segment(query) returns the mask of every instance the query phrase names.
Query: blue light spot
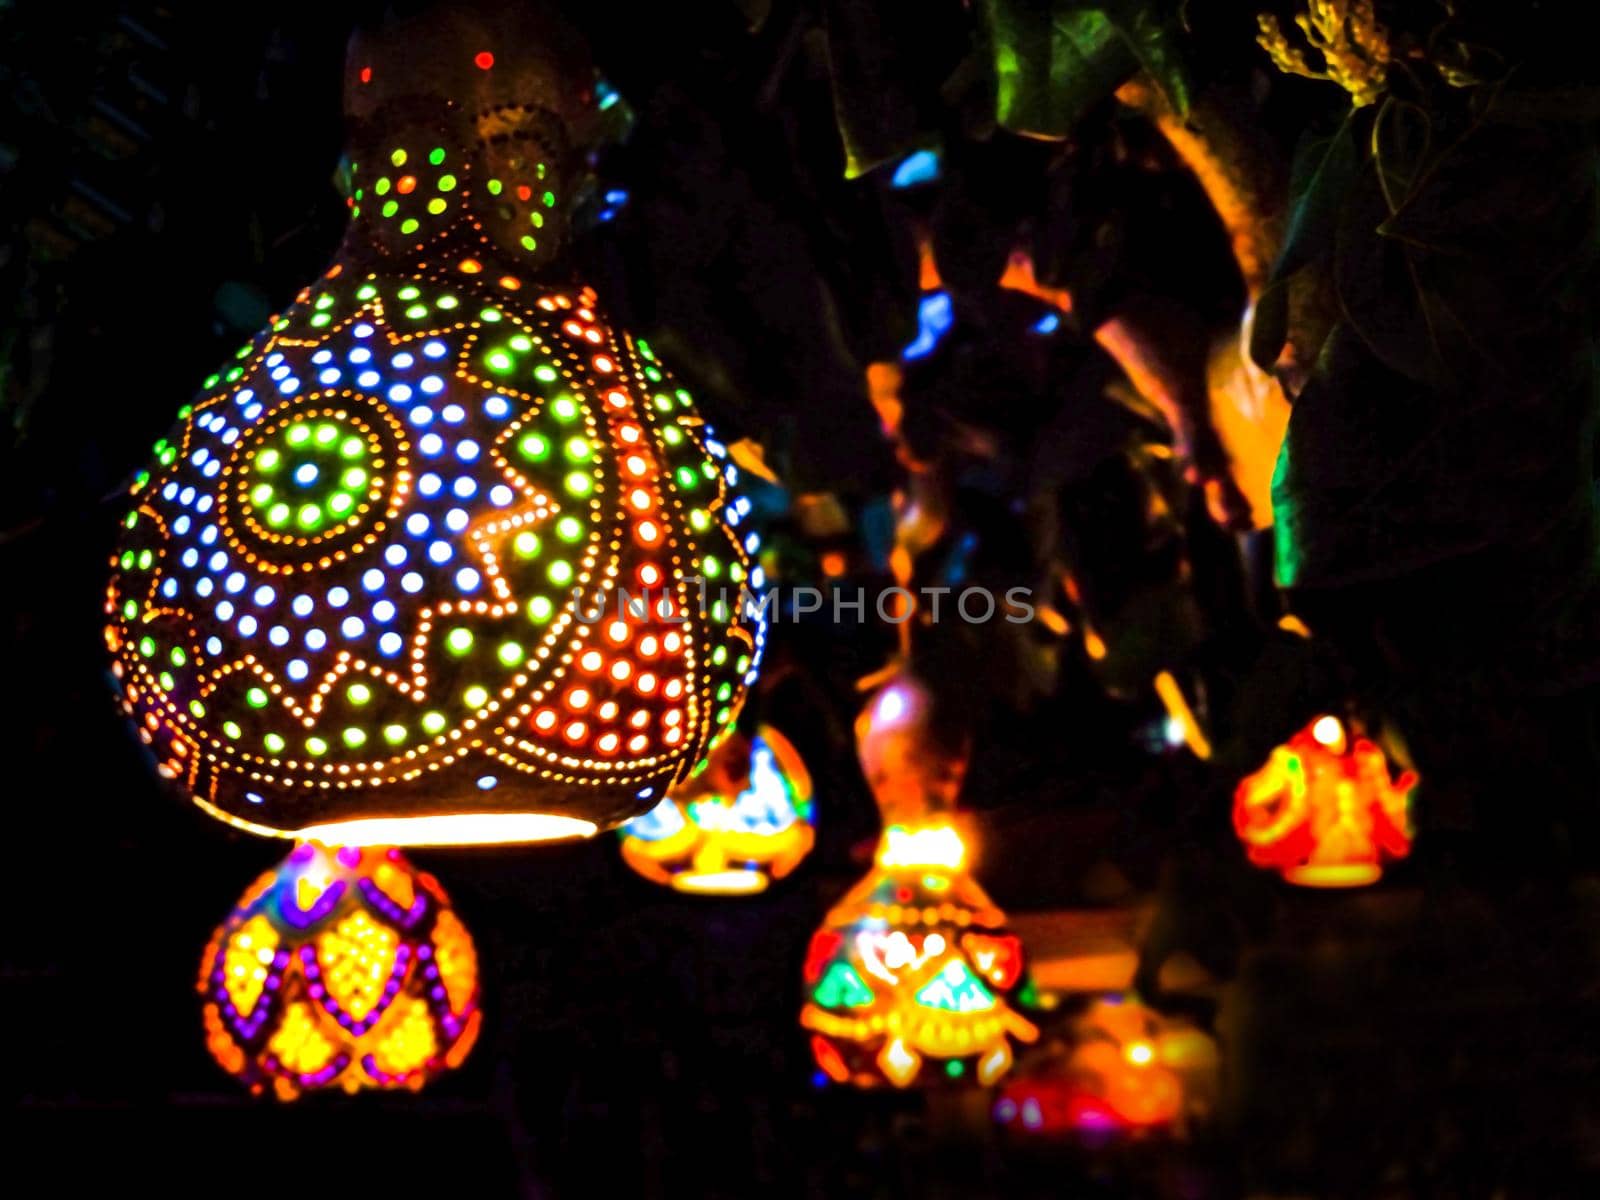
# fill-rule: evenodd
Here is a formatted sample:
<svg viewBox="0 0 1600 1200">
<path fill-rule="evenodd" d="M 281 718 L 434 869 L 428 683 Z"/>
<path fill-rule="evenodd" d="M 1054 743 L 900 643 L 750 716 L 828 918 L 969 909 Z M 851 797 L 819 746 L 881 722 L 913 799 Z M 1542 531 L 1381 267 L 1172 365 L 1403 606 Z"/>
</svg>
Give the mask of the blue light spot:
<svg viewBox="0 0 1600 1200">
<path fill-rule="evenodd" d="M 902 189 L 936 181 L 940 178 L 940 157 L 935 151 L 923 149 L 914 152 L 901 161 L 895 170 L 891 179 L 891 188 Z"/>
<path fill-rule="evenodd" d="M 294 598 L 291 604 L 291 610 L 296 616 L 303 617 L 310 615 L 314 608 L 314 601 L 309 595 L 299 595 Z"/>
<path fill-rule="evenodd" d="M 456 450 L 457 457 L 466 462 L 474 461 L 479 456 L 480 446 L 473 440 L 464 440 L 457 445 Z"/>
<path fill-rule="evenodd" d="M 351 363 L 358 365 L 364 364 L 370 361 L 372 356 L 371 351 L 364 347 L 357 347 L 350 352 L 348 358 Z"/>
<path fill-rule="evenodd" d="M 296 469 L 293 477 L 296 483 L 303 487 L 308 487 L 315 483 L 319 474 L 318 469 L 314 463 L 305 463 Z"/>
<path fill-rule="evenodd" d="M 470 567 L 464 567 L 456 573 L 455 580 L 457 586 L 460 591 L 471 593 L 477 589 L 481 581 L 480 572 Z"/>
<path fill-rule="evenodd" d="M 304 641 L 307 648 L 313 651 L 319 651 L 327 645 L 327 636 L 324 631 L 319 628 L 312 628 L 305 633 Z"/>
<path fill-rule="evenodd" d="M 431 522 L 427 515 L 419 512 L 408 516 L 405 526 L 407 533 L 415 537 L 421 537 L 426 535 L 430 527 Z"/>
<path fill-rule="evenodd" d="M 399 653 L 403 646 L 403 640 L 399 634 L 392 632 L 387 632 L 379 640 L 378 645 L 380 652 L 386 656 L 393 656 Z"/>
<path fill-rule="evenodd" d="M 406 352 L 402 352 L 395 355 L 391 360 L 392 365 L 396 368 L 401 369 L 409 369 L 415 362 L 414 356 Z"/>
<path fill-rule="evenodd" d="M 302 681 L 309 675 L 309 666 L 304 660 L 294 659 L 287 664 L 286 673 L 291 680 L 298 682 Z"/>
<path fill-rule="evenodd" d="M 470 499 L 477 491 L 477 482 L 469 477 L 462 476 L 457 478 L 454 482 L 452 489 L 457 498 Z"/>
<path fill-rule="evenodd" d="M 287 629 L 280 625 L 272 627 L 269 631 L 268 636 L 268 640 L 272 645 L 281 647 L 287 643 L 289 639 L 289 633 Z"/>
<path fill-rule="evenodd" d="M 448 542 L 440 541 L 434 541 L 429 545 L 428 554 L 431 561 L 437 564 L 447 563 L 453 556 L 453 549 Z"/>
<path fill-rule="evenodd" d="M 418 427 L 424 427 L 430 423 L 434 416 L 432 409 L 420 405 L 410 410 L 409 419 L 412 424 Z"/>
<path fill-rule="evenodd" d="M 943 291 L 932 291 L 924 294 L 919 302 L 918 317 L 919 332 L 917 337 L 902 350 L 901 359 L 909 361 L 925 357 L 932 352 L 954 323 L 953 305 L 949 294 Z"/>
<path fill-rule="evenodd" d="M 349 602 L 349 592 L 344 587 L 334 587 L 328 592 L 327 599 L 329 605 L 335 609 L 344 607 Z"/>
<path fill-rule="evenodd" d="M 496 787 L 498 781 L 495 776 L 487 775 L 479 777 L 477 781 L 477 787 L 481 790 L 488 791 Z"/>
<path fill-rule="evenodd" d="M 1040 335 L 1048 335 L 1056 331 L 1060 323 L 1059 317 L 1054 313 L 1046 313 L 1031 327 L 1033 332 Z"/>
<path fill-rule="evenodd" d="M 394 384 L 389 390 L 388 397 L 392 403 L 403 404 L 409 401 L 413 394 L 412 389 L 409 385 L 402 383 Z"/>
<path fill-rule="evenodd" d="M 438 434 L 430 433 L 425 435 L 419 440 L 418 447 L 422 454 L 431 457 L 436 456 L 441 453 L 444 444 L 442 439 Z"/>
<path fill-rule="evenodd" d="M 358 616 L 349 616 L 341 623 L 340 630 L 343 636 L 348 639 L 355 639 L 361 637 L 365 631 L 365 622 Z"/>
<path fill-rule="evenodd" d="M 439 376 L 431 375 L 422 379 L 420 385 L 422 391 L 427 394 L 433 395 L 442 391 L 444 387 L 444 382 Z"/>
<path fill-rule="evenodd" d="M 357 383 L 364 388 L 374 388 L 379 384 L 381 376 L 375 371 L 369 370 L 360 373 L 357 377 Z"/>
<path fill-rule="evenodd" d="M 447 347 L 442 341 L 436 340 L 427 342 L 422 351 L 426 357 L 432 359 L 437 359 L 443 357 L 447 352 Z"/>
<path fill-rule="evenodd" d="M 230 621 L 235 610 L 234 606 L 231 602 L 224 600 L 217 605 L 214 611 L 218 620 L 225 622 Z"/>
<path fill-rule="evenodd" d="M 408 554 L 405 548 L 397 543 L 386 548 L 384 557 L 387 564 L 393 567 L 398 567 L 404 564 L 408 558 Z"/>
<path fill-rule="evenodd" d="M 341 372 L 336 368 L 330 367 L 321 371 L 318 376 L 319 382 L 327 387 L 337 383 L 341 377 Z"/>
<path fill-rule="evenodd" d="M 497 507 L 506 507 L 514 501 L 514 493 L 509 487 L 500 483 L 491 489 L 489 495 L 490 502 Z"/>
<path fill-rule="evenodd" d="M 392 620 L 396 614 L 396 606 L 388 600 L 382 600 L 373 606 L 371 613 L 372 619 L 379 623 L 386 623 Z"/>
<path fill-rule="evenodd" d="M 508 400 L 501 396 L 492 396 L 484 404 L 484 412 L 493 419 L 502 419 L 510 413 L 510 405 Z"/>
<path fill-rule="evenodd" d="M 242 636 L 247 637 L 252 636 L 256 631 L 258 627 L 258 622 L 253 616 L 247 615 L 239 619 L 237 626 L 239 632 Z"/>
<path fill-rule="evenodd" d="M 420 591 L 424 585 L 423 577 L 418 573 L 413 571 L 405 574 L 401 580 L 401 588 L 409 594 L 414 594 Z"/>
<path fill-rule="evenodd" d="M 362 577 L 362 585 L 368 592 L 376 592 L 381 590 L 385 582 L 385 577 L 382 571 L 375 568 L 366 571 Z"/>
<path fill-rule="evenodd" d="M 440 491 L 443 485 L 443 481 L 439 475 L 432 473 L 427 473 L 420 477 L 418 484 L 419 493 L 424 497 L 432 497 Z"/>
<path fill-rule="evenodd" d="M 445 521 L 446 527 L 453 532 L 460 532 L 465 529 L 469 521 L 469 517 L 465 510 L 458 508 L 453 508 L 446 514 Z"/>
</svg>

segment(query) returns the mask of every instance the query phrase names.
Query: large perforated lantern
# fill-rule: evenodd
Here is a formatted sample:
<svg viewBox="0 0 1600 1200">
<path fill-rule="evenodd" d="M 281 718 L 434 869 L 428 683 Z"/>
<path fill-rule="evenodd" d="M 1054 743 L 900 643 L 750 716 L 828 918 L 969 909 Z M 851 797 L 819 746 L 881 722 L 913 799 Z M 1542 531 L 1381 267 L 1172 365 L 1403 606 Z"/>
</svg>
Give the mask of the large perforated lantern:
<svg viewBox="0 0 1600 1200">
<path fill-rule="evenodd" d="M 450 7 L 354 41 L 347 71 L 351 227 L 330 269 L 208 381 L 133 484 L 107 598 L 107 635 L 125 706 L 167 775 L 211 813 L 256 832 L 350 844 L 491 843 L 586 835 L 651 809 L 729 727 L 761 655 L 762 627 L 737 600 L 739 585 L 759 586 L 728 455 L 647 344 L 611 323 L 591 291 L 555 273 L 593 104 L 592 73 L 578 50 L 526 6 L 498 19 Z"/>
<path fill-rule="evenodd" d="M 1304 886 L 1343 887 L 1370 884 L 1379 878 L 1384 863 L 1406 857 L 1411 845 L 1410 796 L 1419 779 L 1408 769 L 1391 778 L 1390 766 L 1381 748 L 1363 736 L 1352 736 L 1338 716 L 1322 715 L 1273 751 L 1264 767 L 1241 781 L 1236 792 L 1233 813 L 1234 826 L 1253 863 L 1279 871 L 1286 881 Z"/>
<path fill-rule="evenodd" d="M 800 756 L 789 741 L 771 727 L 763 726 L 752 739 L 735 734 L 719 746 L 706 770 L 668 796 L 654 810 L 627 823 L 621 831 L 623 859 L 642 876 L 688 894 L 749 895 L 764 891 L 772 881 L 786 877 L 807 855 L 815 842 L 811 782 Z"/>
<path fill-rule="evenodd" d="M 412 868 L 396 849 L 328 849 L 306 842 L 248 889 L 206 949 L 199 981 L 209 1048 L 219 1064 L 251 1088 L 289 1101 L 308 1090 L 414 1089 L 466 1057 L 479 1030 L 478 973 L 474 945 L 435 879 Z"/>
<path fill-rule="evenodd" d="M 1005 929 L 1004 916 L 965 869 L 965 843 L 952 823 L 938 822 L 914 828 L 890 827 L 878 849 L 876 868 L 830 912 L 810 944 L 804 969 L 808 997 L 801 1014 L 819 1068 L 835 1081 L 860 1086 L 995 1083 L 1013 1064 L 1012 1040 L 1033 1041 L 1038 1030 L 1007 1003 L 1022 977 L 1024 965 L 1021 941 Z"/>
</svg>

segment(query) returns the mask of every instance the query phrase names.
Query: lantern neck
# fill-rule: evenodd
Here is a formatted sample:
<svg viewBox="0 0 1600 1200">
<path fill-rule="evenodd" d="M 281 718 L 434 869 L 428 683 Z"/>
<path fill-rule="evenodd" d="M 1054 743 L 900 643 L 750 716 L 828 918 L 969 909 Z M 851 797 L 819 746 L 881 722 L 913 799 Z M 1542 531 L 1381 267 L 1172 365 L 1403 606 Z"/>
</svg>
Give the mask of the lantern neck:
<svg viewBox="0 0 1600 1200">
<path fill-rule="evenodd" d="M 388 105 L 378 120 L 352 121 L 343 174 L 351 220 L 339 257 L 352 266 L 404 271 L 408 267 L 435 266 L 470 257 L 501 273 L 535 277 L 552 272 L 570 241 L 570 216 L 578 174 L 576 160 L 557 115 L 529 105 L 504 105 L 469 116 L 455 106 L 421 97 Z"/>
</svg>

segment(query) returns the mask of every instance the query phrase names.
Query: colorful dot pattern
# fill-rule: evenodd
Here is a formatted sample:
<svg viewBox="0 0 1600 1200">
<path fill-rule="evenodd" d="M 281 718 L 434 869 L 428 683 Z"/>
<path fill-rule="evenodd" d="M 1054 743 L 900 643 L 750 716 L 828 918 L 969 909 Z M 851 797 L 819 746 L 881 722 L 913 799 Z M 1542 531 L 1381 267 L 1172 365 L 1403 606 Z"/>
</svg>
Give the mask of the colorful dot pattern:
<svg viewBox="0 0 1600 1200">
<path fill-rule="evenodd" d="M 335 267 L 207 384 L 133 484 L 107 595 L 107 638 L 125 705 L 162 770 L 218 815 L 270 834 L 347 818 L 494 810 L 566 813 L 609 826 L 647 809 L 729 728 L 758 664 L 765 633 L 759 610 L 737 602 L 738 588 L 762 586 L 734 464 L 646 344 L 612 327 L 589 290 L 545 290 L 474 254 L 419 258 L 405 274 Z"/>
</svg>

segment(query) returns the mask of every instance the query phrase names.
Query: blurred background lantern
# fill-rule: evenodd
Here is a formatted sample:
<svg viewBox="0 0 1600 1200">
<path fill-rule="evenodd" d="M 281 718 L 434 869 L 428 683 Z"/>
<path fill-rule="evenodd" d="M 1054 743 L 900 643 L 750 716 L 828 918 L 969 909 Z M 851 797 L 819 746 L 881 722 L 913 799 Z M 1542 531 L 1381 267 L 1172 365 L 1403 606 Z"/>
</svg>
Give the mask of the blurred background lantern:
<svg viewBox="0 0 1600 1200">
<path fill-rule="evenodd" d="M 1236 790 L 1233 813 L 1234 827 L 1254 864 L 1278 870 L 1286 881 L 1304 886 L 1341 887 L 1367 885 L 1379 879 L 1384 863 L 1405 857 L 1411 848 L 1410 798 L 1419 779 L 1408 769 L 1391 779 L 1390 765 L 1382 749 L 1335 716 L 1323 714 L 1274 751 L 1263 768 L 1243 779 Z"/>
<path fill-rule="evenodd" d="M 762 726 L 752 739 L 735 733 L 714 750 L 706 770 L 670 793 L 654 810 L 627 823 L 621 830 L 623 859 L 641 876 L 683 892 L 738 895 L 759 893 L 791 872 L 809 853 L 815 841 L 811 779 L 793 744 L 771 727 Z"/>
<path fill-rule="evenodd" d="M 836 905 L 812 939 L 803 972 L 809 994 L 800 1021 L 812 1034 L 812 1049 L 820 1068 L 833 1080 L 868 1087 L 887 1082 L 897 1087 L 948 1082 L 993 1084 L 1013 1063 L 1011 1039 L 1031 1041 L 1038 1031 L 1006 1002 L 1021 980 L 1024 968 L 1021 941 L 1006 930 L 1003 915 L 966 871 L 966 841 L 948 818 L 914 827 L 889 827 L 877 852 L 877 869 Z"/>
<path fill-rule="evenodd" d="M 477 962 L 473 942 L 435 879 L 414 869 L 396 849 L 329 848 L 302 842 L 277 869 L 264 874 L 245 893 L 206 949 L 199 979 L 209 1051 L 224 1068 L 256 1092 L 269 1089 L 278 1099 L 291 1100 L 307 1090 L 417 1089 L 440 1071 L 459 1065 L 473 1046 L 480 1022 Z"/>
<path fill-rule="evenodd" d="M 212 814 L 254 832 L 350 845 L 510 843 L 588 835 L 651 809 L 730 727 L 761 654 L 764 627 L 716 587 L 760 586 L 727 452 L 646 344 L 610 323 L 586 287 L 542 284 L 559 258 L 595 108 L 594 74 L 583 48 L 540 5 L 436 7 L 353 38 L 346 66 L 350 227 L 331 267 L 203 386 L 133 484 L 107 598 L 107 637 L 126 710 L 169 777 Z"/>
<path fill-rule="evenodd" d="M 1054 1038 L 1029 1055 L 1001 1091 L 993 1110 L 997 1124 L 1029 1135 L 1099 1135 L 1150 1129 L 1182 1133 L 1191 1119 L 1207 1116 L 1217 1102 L 1219 1057 L 1215 1040 L 1182 1017 L 1164 1015 L 1146 1006 L 1132 993 L 1113 993 L 1092 997 L 1059 1038 Z"/>
<path fill-rule="evenodd" d="M 862 1086 L 997 1082 L 1013 1063 L 1012 1039 L 1032 1041 L 1038 1030 L 1007 1003 L 1024 976 L 1022 942 L 1006 930 L 1004 916 L 969 873 L 968 842 L 951 811 L 965 775 L 968 750 L 963 736 L 943 726 L 931 694 L 913 675 L 901 669 L 873 695 L 856 722 L 858 755 L 886 822 L 872 871 L 831 910 L 810 942 L 803 972 L 809 995 L 800 1015 L 819 1067 L 831 1080 Z"/>
</svg>

